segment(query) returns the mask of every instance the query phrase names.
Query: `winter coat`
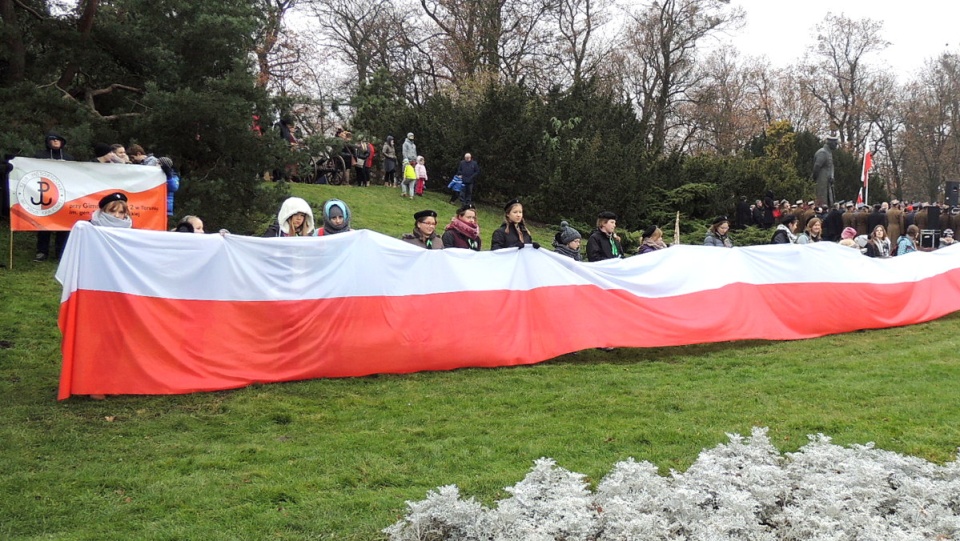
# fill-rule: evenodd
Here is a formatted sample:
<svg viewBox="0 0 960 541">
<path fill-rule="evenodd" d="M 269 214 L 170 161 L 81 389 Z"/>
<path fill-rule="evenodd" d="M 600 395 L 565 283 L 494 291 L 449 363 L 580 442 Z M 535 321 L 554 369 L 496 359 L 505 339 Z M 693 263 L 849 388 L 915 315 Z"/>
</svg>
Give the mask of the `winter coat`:
<svg viewBox="0 0 960 541">
<path fill-rule="evenodd" d="M 407 233 L 402 236 L 401 240 L 422 248 L 434 250 L 441 250 L 445 248 L 442 238 L 434 232 L 427 239 L 423 239 L 419 233 L 416 230 L 412 233 Z M 428 248 L 427 242 L 431 242 Z"/>
<path fill-rule="evenodd" d="M 587 261 L 592 262 L 624 257 L 622 247 L 619 241 L 599 229 L 595 229 L 587 240 Z"/>
<path fill-rule="evenodd" d="M 717 235 L 714 231 L 710 230 L 706 234 L 703 246 L 708 246 L 730 248 L 734 247 L 731 241 L 728 236 L 722 236 Z"/>
<path fill-rule="evenodd" d="M 69 161 L 75 161 L 75 159 L 69 154 L 65 152 L 66 140 L 57 133 L 51 132 L 45 137 L 45 149 L 37 152 L 33 157 L 37 159 L 47 159 Z M 50 142 L 54 140 L 59 140 L 61 144 L 60 148 L 55 150 L 51 147 Z"/>
<path fill-rule="evenodd" d="M 402 155 L 403 159 L 408 161 L 412 163 L 415 162 L 418 155 L 417 152 L 416 145 L 413 140 L 408 138 L 404 140 L 402 147 Z"/>
<path fill-rule="evenodd" d="M 480 172 L 479 166 L 475 160 L 465 161 L 467 160 L 462 160 L 459 165 L 456 174 L 460 176 L 464 184 L 473 184 L 478 176 Z"/>
<path fill-rule="evenodd" d="M 491 250 L 496 250 L 505 248 L 516 247 L 532 243 L 532 239 L 529 233 L 523 225 L 521 230 L 523 235 L 522 240 L 518 235 L 516 227 L 507 227 L 508 223 L 504 223 L 496 230 L 492 234 Z"/>
<path fill-rule="evenodd" d="M 471 249 L 475 251 L 480 251 L 482 242 L 480 238 L 472 239 L 460 231 L 452 228 L 447 228 L 442 235 L 443 244 L 445 248 L 454 248 Z"/>
<path fill-rule="evenodd" d="M 293 235 L 287 222 L 290 217 L 297 213 L 303 212 L 306 216 L 304 222 L 305 236 L 317 236 L 312 210 L 307 202 L 301 198 L 297 197 L 290 197 L 283 202 L 277 216 L 277 221 L 269 227 L 262 237 L 285 237 Z"/>
</svg>

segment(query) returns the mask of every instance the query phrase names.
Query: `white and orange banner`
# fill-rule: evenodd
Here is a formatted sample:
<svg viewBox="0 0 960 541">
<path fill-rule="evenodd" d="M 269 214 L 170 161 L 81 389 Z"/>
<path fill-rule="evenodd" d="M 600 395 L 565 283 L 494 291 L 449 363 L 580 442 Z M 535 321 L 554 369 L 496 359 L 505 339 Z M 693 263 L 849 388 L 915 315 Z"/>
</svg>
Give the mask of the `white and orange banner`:
<svg viewBox="0 0 960 541">
<path fill-rule="evenodd" d="M 166 203 L 166 178 L 161 168 L 138 165 L 108 164 L 37 159 L 16 157 L 11 162 L 13 167 L 8 180 L 11 210 L 11 231 L 69 231 L 78 221 L 88 221 L 103 196 L 116 192 L 123 192 L 127 197 L 134 228 L 164 230 L 167 226 Z"/>
<path fill-rule="evenodd" d="M 302 238 L 260 238 L 112 229 L 77 223 L 56 275 L 64 287 L 59 322 L 63 334 L 60 400 L 75 394 L 170 394 L 238 388 L 254 383 L 536 363 L 578 350 L 597 347 L 652 347 L 751 339 L 788 340 L 923 322 L 960 310 L 960 246 L 883 260 L 864 257 L 856 250 L 825 242 L 809 245 L 776 245 L 729 249 L 681 245 L 644 255 L 596 263 L 578 263 L 541 247 L 483 252 L 452 249 L 431 252 L 371 231 Z"/>
</svg>

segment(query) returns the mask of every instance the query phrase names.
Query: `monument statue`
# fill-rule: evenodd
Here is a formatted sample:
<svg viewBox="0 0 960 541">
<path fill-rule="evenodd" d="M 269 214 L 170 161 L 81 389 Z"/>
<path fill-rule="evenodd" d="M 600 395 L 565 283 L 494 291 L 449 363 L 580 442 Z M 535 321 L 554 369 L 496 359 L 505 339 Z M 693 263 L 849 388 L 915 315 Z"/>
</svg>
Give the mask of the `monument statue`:
<svg viewBox="0 0 960 541">
<path fill-rule="evenodd" d="M 838 147 L 838 136 L 831 134 L 826 137 L 825 145 L 815 153 L 812 177 L 816 184 L 816 204 L 832 207 L 835 200 L 834 195 L 834 168 L 832 151 Z"/>
</svg>

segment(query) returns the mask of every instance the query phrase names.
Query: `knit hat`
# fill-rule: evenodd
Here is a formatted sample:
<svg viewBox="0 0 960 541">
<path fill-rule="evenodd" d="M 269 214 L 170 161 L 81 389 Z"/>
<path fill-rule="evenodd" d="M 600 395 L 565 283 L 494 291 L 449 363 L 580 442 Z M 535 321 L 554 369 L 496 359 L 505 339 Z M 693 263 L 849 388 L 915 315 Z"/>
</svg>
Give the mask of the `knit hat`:
<svg viewBox="0 0 960 541">
<path fill-rule="evenodd" d="M 162 166 L 166 165 L 165 166 L 169 168 L 173 168 L 173 162 L 171 158 L 167 157 L 161 157 L 159 158 L 158 159 L 158 163 Z"/>
<path fill-rule="evenodd" d="M 560 225 L 560 230 L 555 237 L 559 244 L 566 245 L 575 240 L 581 239 L 581 234 L 575 229 L 569 226 L 568 222 L 562 221 Z"/>
<path fill-rule="evenodd" d="M 96 157 L 100 158 L 112 152 L 110 145 L 103 143 L 96 143 L 94 146 L 94 152 Z"/>
<path fill-rule="evenodd" d="M 410 139 L 414 139 L 414 135 L 413 132 L 409 132 L 408 134 L 407 132 L 407 138 Z"/>
<path fill-rule="evenodd" d="M 850 227 L 845 227 L 841 233 L 841 238 L 846 239 L 852 239 L 857 236 L 857 232 L 854 228 Z"/>
<path fill-rule="evenodd" d="M 120 192 L 114 192 L 100 199 L 99 204 L 99 209 L 102 210 L 110 203 L 114 201 L 120 201 L 127 202 L 128 200 L 127 196 Z"/>
</svg>

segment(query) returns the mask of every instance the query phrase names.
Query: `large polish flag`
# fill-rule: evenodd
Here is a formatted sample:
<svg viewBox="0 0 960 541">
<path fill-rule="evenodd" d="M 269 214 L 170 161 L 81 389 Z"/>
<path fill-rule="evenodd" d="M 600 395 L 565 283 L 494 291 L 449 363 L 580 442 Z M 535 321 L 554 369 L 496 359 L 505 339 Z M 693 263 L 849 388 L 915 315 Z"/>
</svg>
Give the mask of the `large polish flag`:
<svg viewBox="0 0 960 541">
<path fill-rule="evenodd" d="M 593 347 L 651 347 L 750 339 L 783 340 L 920 323 L 960 310 L 960 246 L 883 260 L 864 257 L 856 250 L 828 243 L 726 249 L 682 245 L 645 255 L 596 263 L 578 263 L 543 248 L 506 249 L 490 253 L 455 249 L 430 251 L 366 230 L 313 238 L 260 238 L 109 229 L 78 222 L 56 274 L 63 287 L 59 324 L 63 335 L 60 400 L 75 394 L 170 394 L 238 388 L 254 383 L 536 363 L 570 352 Z"/>
<path fill-rule="evenodd" d="M 13 166 L 8 178 L 10 198 L 11 231 L 57 231 L 70 230 L 78 221 L 89 221 L 101 198 L 115 192 L 123 192 L 128 198 L 128 205 L 135 228 L 165 230 L 167 225 L 167 197 L 166 176 L 159 167 L 123 164 L 109 164 L 38 159 L 17 157 L 10 161 Z"/>
</svg>

